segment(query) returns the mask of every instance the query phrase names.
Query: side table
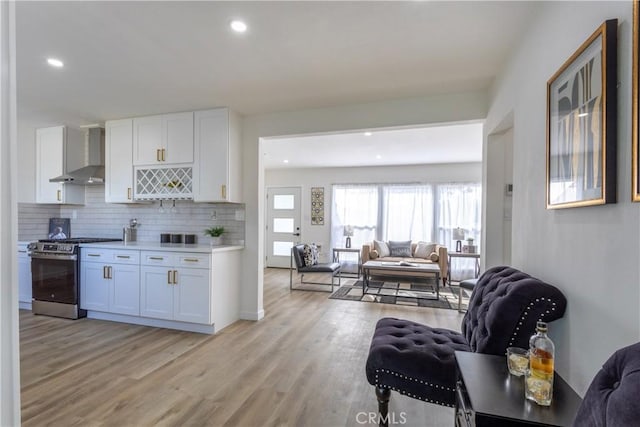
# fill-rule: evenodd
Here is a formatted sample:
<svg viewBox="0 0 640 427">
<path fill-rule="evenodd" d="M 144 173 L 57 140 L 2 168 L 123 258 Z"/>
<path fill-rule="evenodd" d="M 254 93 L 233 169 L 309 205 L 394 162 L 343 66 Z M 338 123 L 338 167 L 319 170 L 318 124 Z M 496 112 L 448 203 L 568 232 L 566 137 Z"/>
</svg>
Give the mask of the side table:
<svg viewBox="0 0 640 427">
<path fill-rule="evenodd" d="M 457 372 L 455 418 L 455 427 L 478 426 L 571 426 L 582 400 L 577 394 L 556 372 L 554 376 L 553 395 L 552 404 L 546 408 L 524 398 L 524 376 L 518 377 L 509 374 L 505 356 L 498 356 L 469 352 L 455 351 Z"/>
<path fill-rule="evenodd" d="M 452 258 L 475 258 L 475 268 L 474 270 L 475 278 L 478 278 L 480 271 L 480 253 L 472 253 L 456 252 L 448 251 L 448 275 L 447 280 L 450 286 L 451 282 L 451 262 Z"/>
<path fill-rule="evenodd" d="M 340 277 L 352 277 L 359 278 L 361 275 L 362 262 L 361 261 L 361 253 L 360 249 L 356 248 L 333 248 L 332 253 L 333 262 L 340 263 L 341 267 Z M 349 266 L 353 265 L 353 262 L 343 261 L 340 260 L 340 253 L 357 253 L 357 265 L 354 271 L 350 271 Z"/>
</svg>

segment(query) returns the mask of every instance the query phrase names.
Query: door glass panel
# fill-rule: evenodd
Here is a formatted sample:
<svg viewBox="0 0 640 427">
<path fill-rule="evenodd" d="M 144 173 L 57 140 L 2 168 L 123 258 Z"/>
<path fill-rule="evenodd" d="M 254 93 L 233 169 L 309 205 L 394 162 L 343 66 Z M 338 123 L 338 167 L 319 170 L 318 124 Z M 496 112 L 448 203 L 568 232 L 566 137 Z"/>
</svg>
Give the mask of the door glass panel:
<svg viewBox="0 0 640 427">
<path fill-rule="evenodd" d="M 289 210 L 294 209 L 294 195 L 274 195 L 273 200 L 273 209 L 277 210 L 281 210 L 285 209 Z"/>
<path fill-rule="evenodd" d="M 273 255 L 278 256 L 290 256 L 291 254 L 291 249 L 293 246 L 293 242 L 274 241 L 273 244 Z"/>
<path fill-rule="evenodd" d="M 294 218 L 273 218 L 273 231 L 279 233 L 293 233 L 294 227 Z"/>
</svg>

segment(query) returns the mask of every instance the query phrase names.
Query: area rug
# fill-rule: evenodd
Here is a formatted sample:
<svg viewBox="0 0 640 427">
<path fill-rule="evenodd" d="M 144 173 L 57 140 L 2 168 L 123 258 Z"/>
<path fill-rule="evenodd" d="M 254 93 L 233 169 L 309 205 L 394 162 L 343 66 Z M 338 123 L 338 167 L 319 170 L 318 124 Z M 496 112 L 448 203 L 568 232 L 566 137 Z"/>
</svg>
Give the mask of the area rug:
<svg viewBox="0 0 640 427">
<path fill-rule="evenodd" d="M 348 280 L 328 298 L 335 299 L 413 306 L 452 309 L 458 310 L 458 293 L 459 289 L 456 285 L 444 287 L 440 285 L 439 300 L 427 299 L 435 297 L 435 280 L 431 283 L 407 283 L 391 282 L 371 281 L 367 293 L 363 295 L 362 280 Z M 466 310 L 469 300 L 468 296 L 463 291 L 462 308 Z"/>
</svg>

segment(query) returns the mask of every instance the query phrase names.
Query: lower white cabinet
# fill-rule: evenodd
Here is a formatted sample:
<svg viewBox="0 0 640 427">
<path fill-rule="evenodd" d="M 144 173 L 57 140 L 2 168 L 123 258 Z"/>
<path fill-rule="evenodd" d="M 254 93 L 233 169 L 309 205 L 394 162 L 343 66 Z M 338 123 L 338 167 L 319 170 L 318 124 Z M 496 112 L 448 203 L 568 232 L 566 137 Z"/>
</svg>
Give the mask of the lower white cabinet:
<svg viewBox="0 0 640 427">
<path fill-rule="evenodd" d="M 146 317 L 212 325 L 211 308 L 211 288 L 210 255 L 199 253 L 143 252 L 141 254 L 141 278 L 140 282 L 141 296 L 141 305 L 140 314 Z"/>
<path fill-rule="evenodd" d="M 139 251 L 119 251 L 99 249 L 82 249 L 82 260 L 80 297 L 82 309 L 114 313 L 119 314 L 140 315 L 140 280 Z"/>
<path fill-rule="evenodd" d="M 18 299 L 20 304 L 20 308 L 28 308 L 32 301 L 32 284 L 31 263 L 31 259 L 27 251 L 27 244 L 18 244 Z"/>
<path fill-rule="evenodd" d="M 105 247 L 97 244 L 81 246 L 81 275 L 80 292 L 81 308 L 88 310 L 87 317 L 205 333 L 215 333 L 239 319 L 240 315 L 240 293 L 241 247 L 212 250 L 208 248 L 199 252 L 187 252 L 162 248 L 155 251 L 156 244 L 134 243 L 120 249 L 111 249 L 108 242 Z M 144 246 L 134 250 L 132 246 Z"/>
</svg>

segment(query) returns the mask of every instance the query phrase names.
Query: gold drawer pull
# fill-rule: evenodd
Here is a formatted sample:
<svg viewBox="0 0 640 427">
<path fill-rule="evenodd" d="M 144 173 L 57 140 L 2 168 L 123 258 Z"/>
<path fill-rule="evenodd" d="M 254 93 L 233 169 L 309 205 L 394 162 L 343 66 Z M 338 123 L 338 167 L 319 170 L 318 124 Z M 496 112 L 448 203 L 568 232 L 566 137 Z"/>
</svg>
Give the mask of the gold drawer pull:
<svg viewBox="0 0 640 427">
<path fill-rule="evenodd" d="M 133 188 L 129 187 L 127 189 L 127 199 L 130 200 L 132 199 L 132 189 Z"/>
<path fill-rule="evenodd" d="M 165 259 L 162 257 L 155 257 L 151 256 L 153 257 L 149 257 L 149 259 L 154 260 L 159 260 L 161 261 Z"/>
<path fill-rule="evenodd" d="M 183 260 L 186 262 L 199 262 L 199 259 L 189 258 L 184 258 Z"/>
<path fill-rule="evenodd" d="M 120 255 L 115 256 L 120 259 L 130 259 L 130 256 Z"/>
<path fill-rule="evenodd" d="M 87 256 L 92 257 L 99 257 L 102 255 L 100 254 L 94 254 L 91 253 L 87 254 Z"/>
</svg>

